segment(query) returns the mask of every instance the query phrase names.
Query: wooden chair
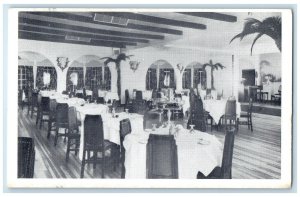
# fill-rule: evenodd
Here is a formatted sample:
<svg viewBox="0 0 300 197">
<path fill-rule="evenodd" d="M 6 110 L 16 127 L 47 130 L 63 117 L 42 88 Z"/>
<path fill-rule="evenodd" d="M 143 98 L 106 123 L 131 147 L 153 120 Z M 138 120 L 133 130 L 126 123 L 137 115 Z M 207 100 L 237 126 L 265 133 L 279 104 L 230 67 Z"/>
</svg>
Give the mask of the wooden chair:
<svg viewBox="0 0 300 197">
<path fill-rule="evenodd" d="M 247 125 L 249 130 L 250 128 L 252 133 L 253 131 L 252 119 L 252 115 L 253 103 L 251 97 L 249 100 L 247 112 L 241 112 L 240 116 L 241 117 L 237 119 L 237 132 L 239 128 L 239 125 Z"/>
<path fill-rule="evenodd" d="M 225 113 L 223 117 L 222 118 L 224 124 L 225 130 L 231 129 L 232 127 L 236 128 L 237 127 L 237 123 L 236 108 L 236 100 L 227 100 L 227 101 L 225 109 Z"/>
<path fill-rule="evenodd" d="M 103 131 L 103 124 L 102 119 L 100 115 L 86 115 L 84 123 L 84 135 L 83 154 L 81 168 L 81 176 L 79 177 L 83 178 L 84 176 L 84 172 L 85 164 L 90 163 L 92 163 L 94 169 L 96 168 L 96 164 L 100 163 L 101 165 L 102 178 L 104 178 L 104 172 L 108 157 L 112 158 L 111 157 L 111 153 L 113 144 L 110 142 L 106 140 L 104 140 Z M 93 157 L 90 157 L 90 153 L 93 153 Z M 101 157 L 98 157 L 98 153 L 100 153 Z"/>
<path fill-rule="evenodd" d="M 56 124 L 55 133 L 54 146 L 56 146 L 58 139 L 58 137 L 63 136 L 64 138 L 64 142 L 66 142 L 66 139 L 68 131 L 69 126 L 68 123 L 68 104 L 64 103 L 58 103 L 56 107 Z M 65 132 L 63 133 L 59 133 L 59 129 L 62 128 L 63 128 Z"/>
<path fill-rule="evenodd" d="M 77 93 L 76 92 L 75 97 L 84 99 L 84 94 L 82 93 Z"/>
<path fill-rule="evenodd" d="M 38 94 L 37 92 L 33 92 L 32 94 L 31 105 L 31 111 L 30 109 L 31 113 L 31 119 L 32 117 L 35 112 L 37 116 L 38 108 Z"/>
<path fill-rule="evenodd" d="M 125 119 L 120 121 L 120 154 L 121 170 L 121 178 L 124 179 L 125 177 L 125 164 L 124 166 L 125 158 L 125 149 L 123 145 L 123 142 L 125 138 L 125 136 L 131 133 L 131 124 L 129 119 Z"/>
<path fill-rule="evenodd" d="M 201 172 L 198 172 L 197 177 L 197 179 L 231 179 L 232 177 L 232 167 L 233 151 L 234 145 L 235 129 L 233 128 L 234 129 L 227 130 L 225 136 L 224 146 L 223 151 L 222 163 L 221 167 L 216 167 L 208 176 L 204 176 Z"/>
<path fill-rule="evenodd" d="M 104 104 L 105 102 L 104 97 L 98 97 L 96 101 L 98 104 Z"/>
<path fill-rule="evenodd" d="M 18 178 L 33 178 L 34 174 L 35 154 L 35 150 L 34 141 L 32 138 L 26 137 L 18 137 Z"/>
<path fill-rule="evenodd" d="M 48 97 L 41 97 L 41 100 L 38 111 L 38 120 L 40 123 L 39 128 L 41 129 L 44 122 L 49 122 L 50 108 L 50 98 Z"/>
<path fill-rule="evenodd" d="M 55 99 L 50 99 L 50 112 L 48 126 L 48 131 L 47 138 L 49 139 L 51 131 L 54 126 L 56 126 L 56 109 L 57 103 Z"/>
<path fill-rule="evenodd" d="M 68 128 L 67 139 L 68 139 L 66 155 L 66 160 L 68 163 L 69 157 L 70 150 L 71 151 L 75 151 L 75 154 L 76 156 L 79 150 L 80 140 L 80 135 L 79 128 L 80 124 L 77 119 L 77 113 L 75 107 L 69 107 L 68 112 Z"/>
<path fill-rule="evenodd" d="M 147 160 L 146 164 L 147 174 L 147 179 L 177 179 L 178 177 L 178 167 L 177 148 L 175 140 L 173 135 L 156 135 L 150 134 L 148 141 L 147 148 Z"/>
</svg>

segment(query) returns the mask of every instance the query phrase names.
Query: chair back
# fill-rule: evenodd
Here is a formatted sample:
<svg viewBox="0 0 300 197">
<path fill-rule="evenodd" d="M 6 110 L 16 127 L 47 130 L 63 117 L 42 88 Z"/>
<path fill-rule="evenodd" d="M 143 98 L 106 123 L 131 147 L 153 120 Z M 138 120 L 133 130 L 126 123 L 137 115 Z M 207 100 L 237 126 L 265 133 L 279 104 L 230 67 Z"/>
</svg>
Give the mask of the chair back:
<svg viewBox="0 0 300 197">
<path fill-rule="evenodd" d="M 130 100 L 128 88 L 127 90 L 126 88 L 125 93 L 125 104 L 128 104 L 129 100 Z"/>
<path fill-rule="evenodd" d="M 65 89 L 63 92 L 62 90 L 62 94 L 67 95 L 68 95 L 68 93 Z"/>
<path fill-rule="evenodd" d="M 57 103 L 56 110 L 56 123 L 61 126 L 63 125 L 67 126 L 68 124 L 68 104 L 64 103 Z"/>
<path fill-rule="evenodd" d="M 105 102 L 104 97 L 98 97 L 96 101 L 98 104 L 104 104 Z"/>
<path fill-rule="evenodd" d="M 77 115 L 76 110 L 74 106 L 70 107 L 68 109 L 68 120 L 69 132 L 73 132 L 78 131 Z"/>
<path fill-rule="evenodd" d="M 236 114 L 236 100 L 227 100 L 226 106 L 225 109 L 225 116 L 235 116 Z"/>
<path fill-rule="evenodd" d="M 50 107 L 50 113 L 51 117 L 55 117 L 57 103 L 55 99 L 50 99 L 50 105 L 49 103 Z"/>
<path fill-rule="evenodd" d="M 32 101 L 32 106 L 38 106 L 38 93 L 34 92 L 32 94 L 32 98 L 31 103 Z"/>
<path fill-rule="evenodd" d="M 153 99 L 157 99 L 158 95 L 158 94 L 157 90 L 153 89 L 155 90 L 152 90 L 152 94 L 151 98 Z"/>
<path fill-rule="evenodd" d="M 18 178 L 33 178 L 34 173 L 34 169 L 35 155 L 34 141 L 32 138 L 26 137 L 18 137 Z"/>
<path fill-rule="evenodd" d="M 104 146 L 103 126 L 103 124 L 102 117 L 99 115 L 86 115 L 84 122 L 84 148 L 87 149 L 96 149 L 100 147 L 100 148 Z"/>
<path fill-rule="evenodd" d="M 48 97 L 41 97 L 41 110 L 44 111 L 50 111 L 50 98 Z"/>
<path fill-rule="evenodd" d="M 178 169 L 177 148 L 176 143 L 173 135 L 156 135 L 150 134 L 148 141 L 147 148 L 147 178 L 150 179 L 174 179 L 178 178 Z"/>
<path fill-rule="evenodd" d="M 82 98 L 83 99 L 84 98 L 84 94 L 82 93 L 76 93 L 75 97 L 76 96 L 78 98 Z"/>
<path fill-rule="evenodd" d="M 146 112 L 147 106 L 145 102 L 142 101 L 144 100 L 133 100 L 132 107 L 132 109 L 133 113 L 144 114 Z"/>
<path fill-rule="evenodd" d="M 127 118 L 120 121 L 120 136 L 122 140 L 121 141 L 125 138 L 126 135 L 131 133 L 131 124 L 129 119 Z"/>
<path fill-rule="evenodd" d="M 225 136 L 225 140 L 224 145 L 222 162 L 221 173 L 221 177 L 225 179 L 231 179 L 232 177 L 232 165 L 233 153 L 234 141 L 235 133 L 235 129 L 229 129 L 231 130 L 227 130 Z"/>
<path fill-rule="evenodd" d="M 143 95 L 142 91 L 136 91 L 136 100 L 143 100 Z"/>
</svg>

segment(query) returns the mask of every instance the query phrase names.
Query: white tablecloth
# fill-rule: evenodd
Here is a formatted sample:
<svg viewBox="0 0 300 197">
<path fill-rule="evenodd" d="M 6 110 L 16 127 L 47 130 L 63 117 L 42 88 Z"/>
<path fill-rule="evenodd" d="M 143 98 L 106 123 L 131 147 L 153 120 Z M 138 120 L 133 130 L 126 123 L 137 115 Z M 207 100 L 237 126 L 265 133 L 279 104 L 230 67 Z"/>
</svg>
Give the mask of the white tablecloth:
<svg viewBox="0 0 300 197">
<path fill-rule="evenodd" d="M 67 98 L 59 97 L 61 98 L 56 98 L 56 102 L 59 103 L 67 103 L 69 107 L 73 106 L 77 106 L 80 105 L 85 104 L 85 100 L 81 98 L 77 98 L 75 97 L 71 98 Z"/>
<path fill-rule="evenodd" d="M 225 113 L 225 111 L 227 100 L 221 100 L 210 99 L 206 100 L 203 100 L 203 106 L 206 111 L 209 112 L 210 116 L 213 118 L 216 123 L 218 123 L 220 119 Z M 236 109 L 237 117 L 239 117 L 241 112 L 241 105 L 238 101 L 236 104 Z"/>
<path fill-rule="evenodd" d="M 81 134 L 80 145 L 79 158 L 82 159 L 83 150 L 84 134 L 84 122 L 86 115 L 101 115 L 103 123 L 103 131 L 104 139 L 119 145 L 120 143 L 120 135 L 119 131 L 120 125 L 120 121 L 124 119 L 129 118 L 131 123 L 132 131 L 132 133 L 136 133 L 143 132 L 143 117 L 142 115 L 134 114 L 118 113 L 118 118 L 113 118 L 111 113 L 108 113 L 108 108 L 106 105 L 96 104 L 92 103 L 94 104 L 86 104 L 83 106 L 77 106 L 76 109 L 80 114 L 81 126 L 79 127 Z"/>
<path fill-rule="evenodd" d="M 100 90 L 98 90 L 98 95 L 99 97 L 103 97 L 106 102 L 108 102 L 110 100 L 119 100 L 119 96 L 118 96 L 117 92 L 112 92 Z"/>
<path fill-rule="evenodd" d="M 182 105 L 183 111 L 184 113 L 189 111 L 190 105 L 189 96 L 182 95 Z"/>
<path fill-rule="evenodd" d="M 176 139 L 178 159 L 178 173 L 180 179 L 195 179 L 198 171 L 202 172 L 206 176 L 217 166 L 221 166 L 222 158 L 222 151 L 223 147 L 222 145 L 215 136 L 205 133 L 197 131 L 193 133 L 189 133 L 189 131 L 185 129 L 181 129 Z M 146 147 L 148 139 L 150 132 L 145 132 L 138 134 L 130 134 L 126 136 L 124 142 L 124 146 L 126 150 L 125 161 L 126 175 L 124 176 L 128 179 L 146 179 Z M 166 131 L 152 132 L 150 133 L 159 134 L 168 134 L 167 129 Z M 198 143 L 200 139 L 204 139 L 200 142 L 207 142 L 200 144 Z"/>
<path fill-rule="evenodd" d="M 142 96 L 143 94 L 143 99 L 147 101 L 151 100 L 152 98 L 152 91 L 151 90 L 149 91 L 143 91 Z"/>
</svg>

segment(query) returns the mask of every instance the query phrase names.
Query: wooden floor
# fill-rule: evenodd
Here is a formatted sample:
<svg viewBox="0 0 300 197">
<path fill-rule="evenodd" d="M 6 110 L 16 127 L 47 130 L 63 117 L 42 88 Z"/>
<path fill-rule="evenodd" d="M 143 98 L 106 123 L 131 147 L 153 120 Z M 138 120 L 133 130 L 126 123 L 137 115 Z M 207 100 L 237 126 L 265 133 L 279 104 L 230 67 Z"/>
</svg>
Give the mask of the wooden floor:
<svg viewBox="0 0 300 197">
<path fill-rule="evenodd" d="M 234 179 L 279 179 L 281 174 L 281 118 L 277 116 L 266 115 L 262 114 L 253 114 L 253 133 L 245 126 L 241 126 L 239 131 L 235 138 L 232 174 Z M 35 169 L 34 178 L 79 178 L 81 161 L 72 152 L 70 155 L 70 159 L 68 163 L 65 161 L 66 145 L 61 138 L 55 148 L 53 144 L 54 137 L 52 135 L 49 140 L 45 137 L 47 136 L 46 123 L 42 129 L 38 129 L 35 124 L 35 116 L 31 117 L 27 115 L 27 110 L 25 107 L 24 110 L 19 110 L 18 131 L 20 136 L 29 137 L 33 137 L 35 141 L 36 151 Z M 100 167 L 99 164 L 95 170 L 94 170 L 92 165 L 86 165 L 85 178 L 101 178 Z M 115 171 L 111 169 L 106 170 L 105 178 L 120 178 L 120 168 Z M 224 142 L 224 133 L 220 131 L 213 131 L 212 133 L 222 142 Z"/>
</svg>

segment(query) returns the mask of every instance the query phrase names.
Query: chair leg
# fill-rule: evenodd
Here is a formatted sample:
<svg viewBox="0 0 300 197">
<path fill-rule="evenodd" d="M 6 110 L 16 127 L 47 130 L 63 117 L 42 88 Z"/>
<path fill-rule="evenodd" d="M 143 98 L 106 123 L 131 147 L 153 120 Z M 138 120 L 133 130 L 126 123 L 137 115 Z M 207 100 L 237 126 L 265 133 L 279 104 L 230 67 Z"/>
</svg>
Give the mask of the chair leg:
<svg viewBox="0 0 300 197">
<path fill-rule="evenodd" d="M 75 152 L 75 156 L 79 155 L 78 154 L 78 152 L 80 144 L 80 139 L 76 139 L 76 143 L 75 148 L 76 149 Z"/>
<path fill-rule="evenodd" d="M 67 147 L 66 156 L 66 162 L 70 161 L 69 160 L 69 156 L 71 143 L 71 139 L 69 137 L 68 139 Z"/>
<path fill-rule="evenodd" d="M 252 117 L 250 115 L 250 124 L 251 132 L 253 132 Z"/>
<path fill-rule="evenodd" d="M 102 151 L 102 162 L 101 169 L 102 167 L 101 172 L 102 170 L 101 174 L 101 178 L 104 178 L 104 170 L 106 163 L 105 155 L 105 151 L 103 149 Z"/>
<path fill-rule="evenodd" d="M 41 112 L 40 123 L 39 129 L 40 128 L 41 129 L 42 128 L 43 120 L 43 112 Z"/>
<path fill-rule="evenodd" d="M 39 117 L 40 116 L 40 112 L 38 110 L 36 120 L 36 125 L 38 125 Z"/>
<path fill-rule="evenodd" d="M 66 143 L 67 130 L 65 127 L 64 131 L 65 129 L 64 139 L 64 143 Z"/>
<path fill-rule="evenodd" d="M 97 155 L 97 151 L 93 151 L 93 158 L 94 162 L 93 165 L 93 169 L 96 169 Z"/>
<path fill-rule="evenodd" d="M 80 178 L 84 178 L 84 172 L 85 164 L 86 150 L 83 150 L 83 154 L 81 168 Z"/>
<path fill-rule="evenodd" d="M 49 139 L 52 126 L 52 120 L 50 119 L 48 123 L 48 128 L 47 139 Z"/>
<path fill-rule="evenodd" d="M 54 145 L 55 147 L 57 145 L 58 137 L 59 127 L 57 126 L 55 130 L 55 134 Z"/>
</svg>

